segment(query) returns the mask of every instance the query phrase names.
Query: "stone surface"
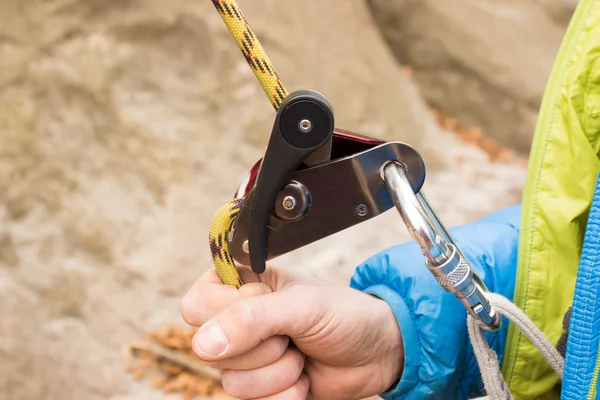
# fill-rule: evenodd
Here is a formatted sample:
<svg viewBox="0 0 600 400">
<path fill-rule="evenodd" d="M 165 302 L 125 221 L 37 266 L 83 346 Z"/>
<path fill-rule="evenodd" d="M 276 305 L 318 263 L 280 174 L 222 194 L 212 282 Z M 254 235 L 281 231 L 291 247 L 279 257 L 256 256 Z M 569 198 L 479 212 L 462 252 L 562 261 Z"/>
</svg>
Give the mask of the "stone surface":
<svg viewBox="0 0 600 400">
<path fill-rule="evenodd" d="M 491 136 L 523 153 L 528 153 L 535 127 L 538 111 L 549 74 L 575 2 L 566 0 L 552 1 L 447 0 L 442 2 L 433 0 L 367 0 L 382 33 L 400 62 L 412 66 L 414 77 L 427 101 L 431 104 L 467 124 L 480 126 Z"/>
</svg>

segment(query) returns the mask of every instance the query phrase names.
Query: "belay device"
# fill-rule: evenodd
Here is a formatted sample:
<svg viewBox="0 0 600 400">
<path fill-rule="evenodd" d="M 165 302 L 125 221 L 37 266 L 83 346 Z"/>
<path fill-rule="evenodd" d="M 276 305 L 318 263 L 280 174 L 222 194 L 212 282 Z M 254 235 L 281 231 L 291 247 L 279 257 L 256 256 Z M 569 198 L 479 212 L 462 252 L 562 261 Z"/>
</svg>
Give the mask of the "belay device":
<svg viewBox="0 0 600 400">
<path fill-rule="evenodd" d="M 487 289 L 456 246 L 428 203 L 421 189 L 425 179 L 425 166 L 419 153 L 409 145 L 399 142 L 387 142 L 359 135 L 336 128 L 333 107 L 323 95 L 314 90 L 301 90 L 288 94 L 234 0 L 212 0 L 277 111 L 265 156 L 252 168 L 247 179 L 237 191 L 235 199 L 221 207 L 214 217 L 210 232 L 210 244 L 217 272 L 223 283 L 239 286 L 243 284 L 233 262 L 250 266 L 257 275 L 265 271 L 267 261 L 377 216 L 395 206 L 413 238 L 420 246 L 425 257 L 425 264 L 443 288 L 457 297 L 483 329 L 493 332 L 500 327 L 501 318 L 492 308 L 485 295 Z"/>
</svg>

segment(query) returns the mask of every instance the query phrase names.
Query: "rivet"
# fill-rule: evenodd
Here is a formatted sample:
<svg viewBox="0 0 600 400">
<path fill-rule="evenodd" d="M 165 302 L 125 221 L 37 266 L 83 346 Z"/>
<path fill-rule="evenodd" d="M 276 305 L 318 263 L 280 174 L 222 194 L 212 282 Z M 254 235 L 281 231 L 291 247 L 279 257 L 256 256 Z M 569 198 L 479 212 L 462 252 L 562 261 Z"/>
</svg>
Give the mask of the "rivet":
<svg viewBox="0 0 600 400">
<path fill-rule="evenodd" d="M 368 211 L 368 207 L 364 204 L 359 204 L 356 209 L 356 213 L 360 216 L 364 216 L 367 215 Z"/>
<path fill-rule="evenodd" d="M 310 120 L 304 119 L 299 122 L 299 128 L 301 132 L 306 133 L 310 132 L 312 129 L 312 124 Z"/>
</svg>

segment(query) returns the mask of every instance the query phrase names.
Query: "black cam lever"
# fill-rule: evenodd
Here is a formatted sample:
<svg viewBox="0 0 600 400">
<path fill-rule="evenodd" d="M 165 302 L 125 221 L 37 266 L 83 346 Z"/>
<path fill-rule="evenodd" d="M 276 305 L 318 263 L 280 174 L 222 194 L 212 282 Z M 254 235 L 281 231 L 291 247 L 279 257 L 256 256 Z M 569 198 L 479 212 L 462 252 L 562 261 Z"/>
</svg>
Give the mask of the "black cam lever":
<svg viewBox="0 0 600 400">
<path fill-rule="evenodd" d="M 331 142 L 334 126 L 334 117 L 332 108 L 326 98 L 317 92 L 308 90 L 301 90 L 288 95 L 277 112 L 272 132 L 260 169 L 256 183 L 254 195 L 249 214 L 248 249 L 251 269 L 258 274 L 263 273 L 266 268 L 266 247 L 269 219 L 274 209 L 278 194 L 282 190 L 290 176 L 310 155 L 321 147 Z"/>
</svg>

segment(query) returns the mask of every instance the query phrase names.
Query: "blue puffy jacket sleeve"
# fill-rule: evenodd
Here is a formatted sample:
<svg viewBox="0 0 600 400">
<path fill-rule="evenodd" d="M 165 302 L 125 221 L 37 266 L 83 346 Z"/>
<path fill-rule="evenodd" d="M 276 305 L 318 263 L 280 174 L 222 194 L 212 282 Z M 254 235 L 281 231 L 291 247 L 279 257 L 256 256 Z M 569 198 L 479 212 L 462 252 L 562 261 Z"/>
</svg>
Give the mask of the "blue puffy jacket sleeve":
<svg viewBox="0 0 600 400">
<path fill-rule="evenodd" d="M 405 355 L 405 363 L 401 378 L 397 384 L 381 395 L 384 399 L 469 399 L 483 394 L 483 386 L 477 363 L 469 340 L 466 322 L 466 310 L 453 294 L 444 291 L 424 264 L 424 257 L 416 242 L 407 242 L 378 253 L 358 266 L 351 281 L 351 287 L 376 296 L 387 302 L 393 310 L 402 333 Z M 519 205 L 497 211 L 474 223 L 449 229 L 450 234 L 474 269 L 481 277 L 490 291 L 501 294 L 509 299 L 513 298 L 517 261 L 521 207 Z M 492 348 L 496 352 L 501 363 L 507 334 L 508 322 L 503 318 L 502 329 L 492 334 L 485 333 Z"/>
</svg>

